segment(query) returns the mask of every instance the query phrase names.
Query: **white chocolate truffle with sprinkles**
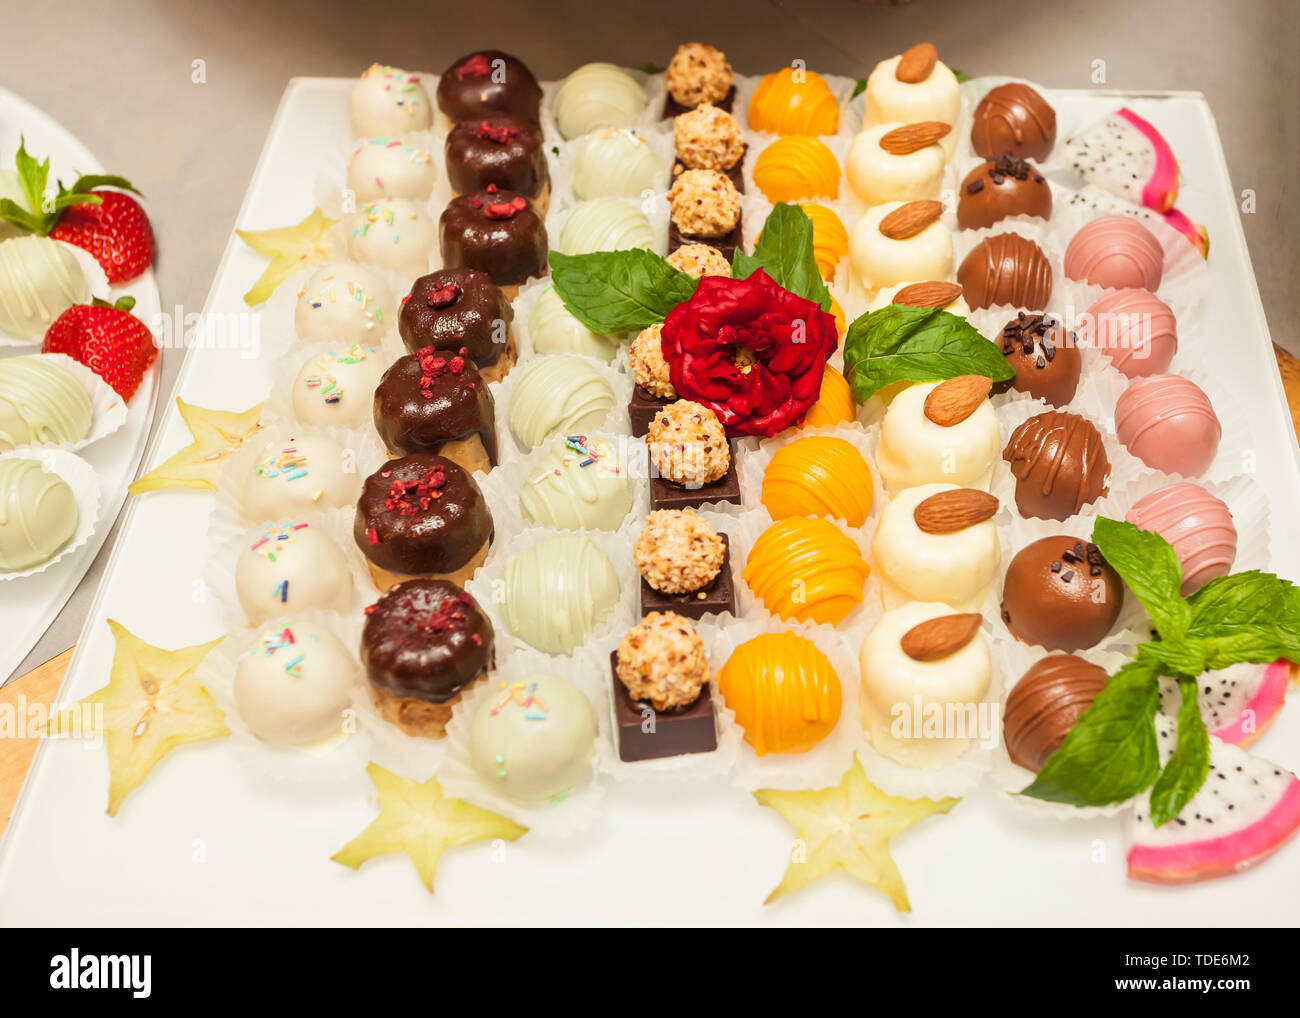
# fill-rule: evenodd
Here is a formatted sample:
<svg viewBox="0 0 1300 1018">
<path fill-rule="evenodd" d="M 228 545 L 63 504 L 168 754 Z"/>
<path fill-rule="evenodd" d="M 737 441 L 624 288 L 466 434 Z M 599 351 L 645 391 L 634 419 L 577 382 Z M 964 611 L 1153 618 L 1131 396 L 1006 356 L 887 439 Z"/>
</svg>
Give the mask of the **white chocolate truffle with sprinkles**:
<svg viewBox="0 0 1300 1018">
<path fill-rule="evenodd" d="M 332 262 L 316 270 L 298 293 L 294 317 L 295 330 L 301 341 L 331 341 L 346 345 L 361 342 L 375 343 L 395 321 L 396 304 L 389 286 L 376 272 L 352 262 Z"/>
<path fill-rule="evenodd" d="M 726 546 L 721 537 L 709 523 L 689 508 L 656 510 L 647 516 L 644 527 L 634 546 L 634 558 L 638 571 L 650 586 L 661 593 L 676 595 L 702 590 L 718 575 L 725 559 Z"/>
<path fill-rule="evenodd" d="M 664 399 L 676 399 L 676 392 L 670 380 L 670 369 L 662 351 L 662 323 L 656 323 L 641 331 L 630 346 L 629 361 L 633 371 L 636 384 L 653 396 Z"/>
<path fill-rule="evenodd" d="M 594 436 L 575 435 L 555 438 L 520 491 L 520 510 L 525 520 L 538 525 L 570 530 L 587 529 L 616 530 L 632 507 L 632 491 L 626 467 L 617 449 L 610 441 Z"/>
<path fill-rule="evenodd" d="M 319 625 L 290 621 L 274 621 L 263 630 L 254 646 L 243 655 L 236 666 L 233 690 L 237 712 L 256 736 L 271 744 L 307 748 L 343 735 L 345 714 L 350 708 L 352 687 L 357 683 L 359 668 L 351 653 L 334 634 Z"/>
<path fill-rule="evenodd" d="M 413 278 L 428 274 L 433 253 L 438 246 L 437 225 L 427 212 L 424 203 L 404 199 L 384 198 L 363 204 L 358 211 L 347 217 L 349 257 L 361 262 L 402 273 Z"/>
<path fill-rule="evenodd" d="M 523 803 L 558 800 L 590 779 L 597 727 L 595 711 L 587 697 L 571 681 L 555 674 L 533 673 L 516 680 L 497 680 L 496 688 L 479 702 L 470 729 L 470 761 L 485 785 L 509 799 Z"/>
<path fill-rule="evenodd" d="M 427 151 L 396 138 L 378 137 L 359 141 L 349 156 L 347 167 L 347 185 L 359 202 L 385 198 L 398 198 L 423 201 L 429 198 L 437 178 L 437 169 L 431 156 Z"/>
<path fill-rule="evenodd" d="M 235 585 L 240 604 L 251 624 L 258 625 L 270 618 L 316 609 L 346 612 L 351 605 L 354 584 L 341 548 L 317 526 L 299 521 L 267 525 L 241 549 L 235 568 Z"/>
<path fill-rule="evenodd" d="M 731 277 L 732 273 L 731 263 L 727 259 L 718 249 L 710 245 L 697 243 L 683 245 L 668 255 L 666 260 L 675 268 L 697 279 L 710 275 Z"/>
<path fill-rule="evenodd" d="M 308 512 L 348 506 L 356 502 L 361 490 L 361 474 L 354 461 L 354 455 L 326 436 L 272 436 L 261 443 L 244 479 L 241 502 L 244 517 L 252 522 L 264 522 L 296 517 Z"/>
<path fill-rule="evenodd" d="M 302 367 L 292 385 L 291 394 L 294 414 L 299 423 L 315 426 L 354 428 L 366 425 L 373 420 L 374 391 L 382 378 L 386 366 L 377 348 L 359 345 L 347 349 L 331 350 L 313 356 Z"/>
<path fill-rule="evenodd" d="M 689 620 L 673 612 L 650 612 L 624 636 L 618 648 L 616 674 L 633 700 L 649 702 L 657 712 L 693 704 L 710 679 L 711 671 L 704 644 Z"/>
<path fill-rule="evenodd" d="M 349 114 L 354 137 L 362 138 L 399 135 L 406 133 L 426 130 L 432 125 L 432 104 L 419 76 L 398 68 L 374 63 L 362 74 L 349 95 Z"/>
</svg>

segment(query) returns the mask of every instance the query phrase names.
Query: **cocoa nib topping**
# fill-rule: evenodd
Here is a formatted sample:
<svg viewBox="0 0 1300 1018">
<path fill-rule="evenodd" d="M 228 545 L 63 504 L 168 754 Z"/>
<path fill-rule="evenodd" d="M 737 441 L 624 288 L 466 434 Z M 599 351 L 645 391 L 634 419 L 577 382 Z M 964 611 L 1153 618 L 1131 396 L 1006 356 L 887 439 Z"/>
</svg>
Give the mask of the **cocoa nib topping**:
<svg viewBox="0 0 1300 1018">
<path fill-rule="evenodd" d="M 430 291 L 426 299 L 429 306 L 439 309 L 448 307 L 456 303 L 461 296 L 463 291 L 461 285 L 454 283 L 449 283 L 443 286 L 438 287 Z"/>
<path fill-rule="evenodd" d="M 410 481 L 394 480 L 387 491 L 384 507 L 386 511 L 398 513 L 405 516 L 413 516 L 422 510 L 428 510 L 432 502 L 442 496 L 442 490 L 446 483 L 445 473 L 441 465 L 433 465 L 421 476 Z M 388 477 L 390 473 L 384 472 L 381 476 Z"/>
<path fill-rule="evenodd" d="M 456 68 L 458 78 L 475 78 L 487 76 L 491 70 L 490 64 L 486 56 L 482 54 L 475 54 L 467 59 L 464 63 Z"/>
<path fill-rule="evenodd" d="M 1039 184 L 1045 183 L 1044 179 L 1033 167 L 1030 163 L 1007 152 L 1002 154 L 987 167 L 987 176 L 996 185 L 1002 185 L 1009 177 L 1021 181 L 1030 180 Z M 985 187 L 984 179 L 980 176 L 967 185 L 967 194 L 979 194 Z"/>
<path fill-rule="evenodd" d="M 1066 330 L 1054 317 L 1040 314 L 1028 314 L 1022 311 L 1018 313 L 1017 318 L 1006 325 L 1001 334 L 1001 351 L 1004 356 L 1010 356 L 1017 350 L 1027 357 L 1037 355 L 1034 363 L 1036 368 L 1043 369 L 1055 359 L 1058 347 L 1062 344 L 1072 346 L 1077 343 L 1077 338 Z"/>
<path fill-rule="evenodd" d="M 519 128 L 508 125 L 494 125 L 487 121 L 483 121 L 479 125 L 477 133 L 479 137 L 500 144 L 506 144 L 518 137 L 521 133 Z"/>
<path fill-rule="evenodd" d="M 416 354 L 421 370 L 419 385 L 422 397 L 428 399 L 434 398 L 431 387 L 434 380 L 447 373 L 460 376 L 464 371 L 468 350 L 463 346 L 457 355 L 450 357 L 432 347 L 422 347 Z"/>
<path fill-rule="evenodd" d="M 1095 544 L 1076 541 L 1072 548 L 1066 549 L 1062 554 L 1060 559 L 1051 563 L 1050 570 L 1064 583 L 1070 583 L 1074 578 L 1076 570 L 1081 570 L 1086 565 L 1090 577 L 1102 576 L 1102 567 L 1106 562 Z"/>
</svg>

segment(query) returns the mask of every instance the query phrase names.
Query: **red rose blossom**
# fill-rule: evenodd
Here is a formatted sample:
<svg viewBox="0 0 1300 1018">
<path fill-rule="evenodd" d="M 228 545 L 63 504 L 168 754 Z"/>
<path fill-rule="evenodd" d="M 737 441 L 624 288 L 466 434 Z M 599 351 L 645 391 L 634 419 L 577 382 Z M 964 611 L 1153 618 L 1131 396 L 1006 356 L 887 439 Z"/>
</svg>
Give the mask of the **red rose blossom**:
<svg viewBox="0 0 1300 1018">
<path fill-rule="evenodd" d="M 690 300 L 677 305 L 667 316 L 662 327 L 662 351 L 670 370 L 670 379 L 679 396 L 712 408 L 730 435 L 773 435 L 799 421 L 818 398 L 826 361 L 839 346 L 834 317 L 812 302 L 777 285 L 761 268 L 744 280 L 720 276 L 704 276 Z"/>
</svg>

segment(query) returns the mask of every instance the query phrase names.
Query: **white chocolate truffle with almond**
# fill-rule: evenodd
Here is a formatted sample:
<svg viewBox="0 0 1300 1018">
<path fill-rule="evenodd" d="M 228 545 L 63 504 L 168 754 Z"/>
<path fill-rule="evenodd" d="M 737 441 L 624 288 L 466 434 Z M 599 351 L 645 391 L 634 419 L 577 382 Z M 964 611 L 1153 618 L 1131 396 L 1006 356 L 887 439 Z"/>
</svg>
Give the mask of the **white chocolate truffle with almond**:
<svg viewBox="0 0 1300 1018">
<path fill-rule="evenodd" d="M 868 311 L 875 311 L 894 303 L 899 295 L 909 287 L 918 286 L 931 281 L 919 280 L 911 280 L 902 282 L 880 289 L 868 306 Z M 971 310 L 959 285 L 951 283 L 954 293 L 953 299 L 942 306 L 942 310 L 963 317 L 969 317 Z M 948 281 L 934 281 L 946 283 Z"/>
<path fill-rule="evenodd" d="M 666 89 L 680 106 L 695 107 L 705 103 L 718 103 L 724 99 L 734 83 L 734 74 L 724 52 L 708 44 L 693 42 L 680 45 L 666 68 Z"/>
<path fill-rule="evenodd" d="M 318 625 L 292 621 L 275 621 L 262 631 L 255 646 L 241 657 L 236 667 L 232 693 L 240 716 L 257 737 L 275 745 L 305 747 L 321 744 L 343 734 L 345 714 L 350 708 L 352 690 L 360 673 L 352 654 L 333 633 Z"/>
<path fill-rule="evenodd" d="M 885 123 L 866 128 L 858 134 L 850 150 L 846 165 L 848 179 L 856 194 L 869 206 L 892 201 L 904 201 L 939 198 L 948 155 L 940 143 L 935 142 L 904 154 L 889 151 L 881 145 L 881 139 L 905 125 L 897 123 Z"/>
<path fill-rule="evenodd" d="M 629 353 L 629 360 L 636 384 L 653 396 L 664 399 L 673 399 L 677 396 L 670 377 L 670 369 L 662 351 L 662 323 L 655 323 L 639 333 L 631 345 Z"/>
<path fill-rule="evenodd" d="M 882 513 L 872 540 L 872 564 L 881 583 L 882 600 L 886 609 L 892 609 L 910 601 L 945 601 L 959 611 L 977 611 L 994 580 L 1000 557 L 1000 545 L 991 512 L 996 512 L 997 501 L 993 496 L 947 483 L 930 483 L 904 489 L 891 498 Z M 991 510 L 989 517 L 962 527 L 961 514 L 974 517 L 973 502 L 983 511 Z M 927 503 L 918 520 L 917 506 Z M 965 491 L 965 496 L 947 494 Z"/>
<path fill-rule="evenodd" d="M 930 483 L 947 483 L 988 490 L 1001 447 L 998 423 L 991 403 L 986 398 L 963 420 L 947 427 L 936 423 L 925 414 L 925 398 L 942 383 L 931 382 L 912 385 L 904 389 L 893 398 L 883 420 L 877 450 L 877 463 L 884 486 L 891 495 L 907 488 Z"/>
<path fill-rule="evenodd" d="M 869 75 L 865 91 L 864 128 L 884 123 L 913 123 L 923 121 L 938 121 L 955 126 L 961 111 L 961 100 L 959 84 L 954 73 L 936 56 L 932 69 L 921 81 L 903 81 L 898 78 L 899 66 L 906 55 L 913 62 L 920 56 L 920 47 L 914 47 L 914 51 L 881 61 Z M 941 142 L 950 157 L 955 148 L 957 131 L 952 131 Z M 915 66 L 925 66 L 922 58 Z M 904 76 L 912 77 L 904 68 Z"/>
<path fill-rule="evenodd" d="M 684 510 L 668 509 L 654 511 L 647 516 L 645 525 L 634 547 L 634 556 L 638 571 L 650 586 L 661 593 L 677 595 L 701 590 L 713 581 L 720 571 L 725 558 L 726 544 L 711 525 L 688 508 Z"/>
<path fill-rule="evenodd" d="M 744 144 L 738 119 L 724 110 L 707 103 L 674 118 L 673 133 L 676 156 L 686 169 L 710 169 L 722 171 L 731 170 L 744 155 Z"/>
<path fill-rule="evenodd" d="M 668 192 L 668 201 L 673 222 L 681 233 L 686 236 L 714 238 L 723 237 L 735 228 L 741 216 L 741 198 L 733 182 L 724 174 L 715 170 L 688 170 L 679 175 Z"/>
<path fill-rule="evenodd" d="M 374 271 L 352 262 L 333 262 L 320 267 L 309 278 L 297 295 L 294 318 L 295 329 L 300 340 L 307 342 L 319 340 L 349 345 L 360 342 L 375 344 L 395 320 L 395 302 L 389 285 Z"/>
<path fill-rule="evenodd" d="M 706 244 L 693 243 L 683 245 L 667 256 L 667 261 L 675 268 L 697 279 L 710 275 L 731 277 L 732 273 L 731 264 L 718 249 Z"/>
<path fill-rule="evenodd" d="M 395 271 L 414 278 L 428 274 L 433 253 L 438 245 L 437 225 L 428 213 L 423 202 L 392 198 L 382 198 L 362 205 L 358 211 L 347 217 L 348 256 L 357 261 Z"/>
<path fill-rule="evenodd" d="M 235 565 L 235 586 L 240 603 L 251 624 L 258 625 L 271 618 L 309 610 L 349 611 L 355 584 L 341 548 L 317 526 L 299 521 L 269 524 L 253 537 L 240 552 Z"/>
<path fill-rule="evenodd" d="M 695 702 L 710 678 L 711 671 L 703 643 L 689 620 L 673 612 L 650 612 L 625 635 L 618 648 L 616 674 L 633 700 L 649 702 L 657 712 L 687 706 Z"/>
<path fill-rule="evenodd" d="M 350 93 L 349 112 L 354 137 L 362 138 L 399 135 L 428 129 L 432 123 L 432 105 L 419 75 L 397 68 L 376 63 L 364 71 Z"/>
<path fill-rule="evenodd" d="M 882 223 L 887 231 L 896 220 L 887 220 L 888 216 L 911 203 L 889 202 L 870 208 L 854 225 L 850 237 L 850 260 L 853 270 L 865 291 L 874 296 L 875 291 L 910 279 L 948 279 L 952 276 L 954 256 L 951 232 L 940 217 L 935 219 L 916 232 L 900 237 L 887 235 L 882 230 Z"/>
<path fill-rule="evenodd" d="M 727 473 L 731 461 L 729 444 L 722 424 L 712 409 L 690 400 L 679 400 L 659 410 L 648 426 L 647 441 L 651 459 L 660 476 L 671 482 L 689 487 L 697 487 L 717 481 Z"/>
<path fill-rule="evenodd" d="M 351 428 L 368 426 L 373 419 L 374 392 L 383 376 L 386 366 L 378 349 L 358 344 L 348 349 L 330 350 L 314 356 L 305 363 L 292 384 L 291 393 L 294 414 L 299 423 L 315 426 Z"/>
<path fill-rule="evenodd" d="M 919 625 L 943 617 L 958 614 L 951 605 L 939 602 L 911 602 L 884 614 L 869 632 L 860 649 L 860 703 L 863 728 L 872 747 L 881 754 L 909 767 L 937 769 L 955 760 L 980 738 L 978 705 L 987 696 L 992 682 L 992 661 L 987 641 L 981 632 L 960 625 L 948 628 L 971 634 L 958 648 L 954 639 L 926 641 L 936 654 L 942 652 L 939 643 L 956 648 L 943 656 L 919 660 L 906 651 L 904 639 Z"/>
<path fill-rule="evenodd" d="M 384 198 L 398 198 L 424 201 L 429 198 L 437 178 L 437 170 L 430 153 L 396 138 L 376 137 L 359 141 L 349 157 L 347 167 L 347 184 L 360 202 Z"/>
</svg>

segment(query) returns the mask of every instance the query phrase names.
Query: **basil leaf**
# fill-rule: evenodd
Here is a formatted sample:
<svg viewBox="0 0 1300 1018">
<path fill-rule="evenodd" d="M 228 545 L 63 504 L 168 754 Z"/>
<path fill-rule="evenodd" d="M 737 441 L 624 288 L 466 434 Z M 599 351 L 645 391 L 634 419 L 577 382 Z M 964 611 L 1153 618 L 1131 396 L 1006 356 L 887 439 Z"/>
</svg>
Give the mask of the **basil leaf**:
<svg viewBox="0 0 1300 1018">
<path fill-rule="evenodd" d="M 898 381 L 939 381 L 965 374 L 984 375 L 998 382 L 1009 379 L 1015 375 L 996 345 L 988 340 L 963 318 L 940 309 L 891 305 L 859 317 L 849 327 L 844 344 L 846 372 L 855 400 L 860 403 L 885 386 Z"/>
<path fill-rule="evenodd" d="M 1152 787 L 1150 798 L 1151 819 L 1154 826 L 1159 827 L 1178 815 L 1205 782 L 1209 768 L 1210 741 L 1198 704 L 1198 685 L 1196 679 L 1184 676 L 1178 679 L 1182 698 L 1177 717 L 1177 738 L 1174 752 Z"/>
<path fill-rule="evenodd" d="M 767 217 L 752 255 L 747 255 L 738 247 L 733 257 L 732 272 L 734 278 L 747 278 L 760 267 L 780 286 L 819 305 L 825 311 L 831 310 L 830 293 L 817 266 L 813 244 L 813 223 L 802 208 L 779 201 Z"/>
<path fill-rule="evenodd" d="M 1141 530 L 1131 523 L 1100 517 L 1094 523 L 1092 540 L 1108 563 L 1115 569 L 1147 611 L 1163 639 L 1177 638 L 1187 634 L 1191 619 L 1191 610 L 1180 594 L 1182 574 L 1178 558 L 1171 545 L 1155 532 Z"/>
<path fill-rule="evenodd" d="M 621 335 L 640 331 L 663 320 L 676 305 L 690 299 L 698 283 L 694 278 L 677 270 L 659 255 L 643 248 L 569 256 L 552 250 L 549 257 L 553 285 L 570 313 L 595 333 Z"/>
<path fill-rule="evenodd" d="M 1279 615 L 1285 611 L 1292 587 L 1290 582 L 1268 573 L 1252 570 L 1212 579 L 1189 598 L 1191 612 L 1189 632 L 1200 635 L 1221 634 L 1242 628 L 1252 628 L 1262 625 L 1270 626 L 1280 621 Z"/>
<path fill-rule="evenodd" d="M 1097 806 L 1123 802 L 1150 786 L 1159 773 L 1159 757 L 1153 720 L 1160 701 L 1156 663 L 1140 658 L 1129 661 L 1112 677 L 1091 706 L 1069 732 L 1062 746 L 1049 758 L 1032 783 L 1018 794 L 1080 806 Z"/>
</svg>

